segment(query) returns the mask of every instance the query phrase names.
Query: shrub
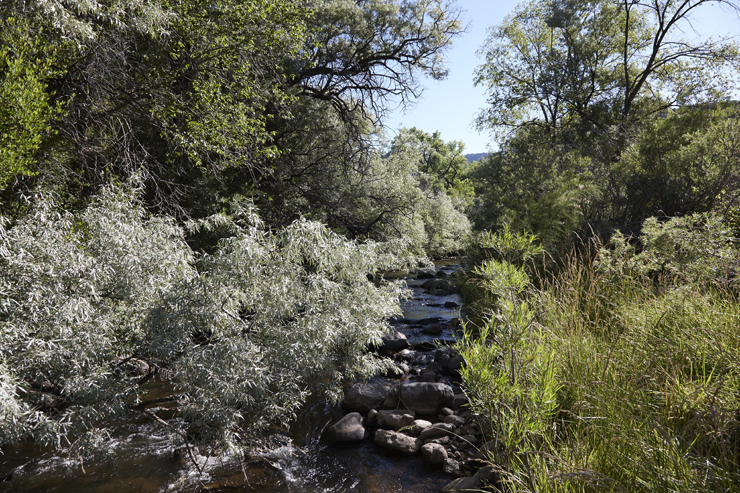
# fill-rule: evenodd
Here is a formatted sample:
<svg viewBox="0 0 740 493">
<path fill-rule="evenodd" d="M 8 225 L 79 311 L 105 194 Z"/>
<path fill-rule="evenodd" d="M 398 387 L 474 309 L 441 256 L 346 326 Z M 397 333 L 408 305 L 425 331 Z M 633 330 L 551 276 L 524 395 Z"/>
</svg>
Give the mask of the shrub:
<svg viewBox="0 0 740 493">
<path fill-rule="evenodd" d="M 469 334 L 461 347 L 467 363 L 463 379 L 474 409 L 481 413 L 498 448 L 491 450 L 491 459 L 502 466 L 502 480 L 512 491 L 618 491 L 641 492 L 706 491 L 740 491 L 740 423 L 737 412 L 740 405 L 740 305 L 733 287 L 715 280 L 728 259 L 737 258 L 738 252 L 723 226 L 709 217 L 699 216 L 664 222 L 648 221 L 640 253 L 623 238 L 617 238 L 614 249 L 601 249 L 596 259 L 575 252 L 557 272 L 539 281 L 540 288 L 509 289 L 508 301 L 499 295 L 481 339 Z M 498 286 L 516 285 L 513 267 L 488 269 L 500 279 Z M 660 259 L 662 274 L 653 274 L 655 259 Z"/>
<path fill-rule="evenodd" d="M 146 388 L 140 385 L 141 378 L 125 371 L 127 361 L 134 356 L 164 370 L 179 392 L 182 415 L 188 423 L 198 423 L 197 439 L 238 450 L 249 435 L 273 422 L 290 419 L 309 393 L 336 399 L 345 378 L 369 375 L 389 365 L 366 350 L 388 330 L 383 318 L 398 313 L 398 285 L 373 285 L 366 276 L 398 261 L 400 248 L 391 244 L 349 242 L 317 223 L 302 219 L 275 233 L 264 228 L 255 212 L 245 208 L 235 217 L 215 216 L 188 226 L 193 229 L 219 228 L 232 233 L 220 242 L 214 253 L 197 255 L 184 243 L 184 231 L 168 217 L 147 215 L 138 200 L 139 191 L 127 186 L 107 188 L 81 213 L 59 212 L 52 197 L 41 197 L 32 213 L 7 229 L 0 229 L 0 410 L 0 443 L 7 444 L 30 438 L 82 458 L 104 442 L 106 423 L 140 403 Z"/>
</svg>

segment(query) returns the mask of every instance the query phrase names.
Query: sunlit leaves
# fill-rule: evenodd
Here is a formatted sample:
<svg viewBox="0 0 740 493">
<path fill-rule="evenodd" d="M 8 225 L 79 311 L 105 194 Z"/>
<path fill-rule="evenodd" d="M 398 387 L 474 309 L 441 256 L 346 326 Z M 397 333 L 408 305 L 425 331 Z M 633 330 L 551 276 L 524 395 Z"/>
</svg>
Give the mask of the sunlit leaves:
<svg viewBox="0 0 740 493">
<path fill-rule="evenodd" d="M 50 196 L 39 197 L 32 213 L 0 234 L 0 392 L 7 397 L 0 408 L 0 440 L 11 442 L 32 436 L 41 444 L 62 448 L 72 444 L 71 452 L 83 456 L 100 445 L 100 434 L 89 435 L 89 444 L 73 443 L 81 430 L 101 426 L 137 402 L 143 390 L 120 363 L 132 355 L 162 367 L 182 393 L 183 417 L 202 424 L 200 439 L 222 441 L 230 448 L 240 446 L 239 439 L 275 421 L 288 420 L 310 392 L 334 399 L 346 378 L 371 375 L 389 365 L 367 350 L 388 329 L 384 318 L 398 313 L 399 285 L 375 285 L 367 281 L 367 275 L 398 264 L 403 245 L 350 242 L 317 223 L 301 219 L 281 231 L 266 230 L 253 209 L 235 207 L 235 216 L 214 216 L 188 226 L 192 231 L 216 228 L 229 232 L 213 254 L 196 256 L 184 242 L 184 232 L 168 217 L 145 214 L 135 186 L 108 187 L 78 214 L 60 211 Z"/>
</svg>

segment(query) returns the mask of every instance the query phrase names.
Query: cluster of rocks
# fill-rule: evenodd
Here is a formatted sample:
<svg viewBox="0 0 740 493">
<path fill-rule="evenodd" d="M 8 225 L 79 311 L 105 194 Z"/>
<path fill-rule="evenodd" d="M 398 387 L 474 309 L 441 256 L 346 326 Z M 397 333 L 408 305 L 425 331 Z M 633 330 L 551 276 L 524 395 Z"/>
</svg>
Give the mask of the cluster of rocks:
<svg viewBox="0 0 740 493">
<path fill-rule="evenodd" d="M 490 443 L 483 443 L 476 416 L 466 405 L 468 399 L 457 388 L 456 384 L 465 359 L 452 349 L 427 340 L 411 344 L 403 332 L 396 330 L 384 336 L 382 346 L 376 349 L 382 354 L 394 358 L 399 369 L 385 376 L 402 380 L 357 384 L 346 390 L 343 406 L 350 412 L 326 429 L 325 437 L 333 443 L 348 444 L 371 440 L 380 447 L 401 454 L 420 454 L 429 463 L 440 468 L 455 479 L 441 491 L 491 491 L 501 483 L 495 468 L 488 460 L 488 449 L 494 446 Z M 448 328 L 454 330 L 461 325 L 458 319 L 447 321 L 437 317 L 421 319 L 396 318 L 390 322 L 412 333 L 439 336 Z M 417 278 L 425 280 L 419 287 L 434 296 L 448 296 L 455 290 L 444 271 L 417 273 Z M 432 307 L 456 308 L 460 305 L 452 300 L 438 303 L 428 303 Z"/>
<path fill-rule="evenodd" d="M 497 484 L 498 477 L 493 466 L 487 462 L 486 444 L 481 444 L 481 434 L 474 414 L 463 405 L 468 402 L 463 393 L 456 394 L 449 384 L 438 382 L 405 382 L 398 384 L 385 383 L 373 384 L 357 384 L 346 391 L 343 405 L 351 411 L 336 423 L 327 428 L 326 437 L 334 443 L 356 443 L 371 438 L 380 447 L 402 454 L 420 454 L 431 464 L 437 465 L 456 479 L 441 491 L 464 491 L 471 488 L 479 490 Z"/>
</svg>

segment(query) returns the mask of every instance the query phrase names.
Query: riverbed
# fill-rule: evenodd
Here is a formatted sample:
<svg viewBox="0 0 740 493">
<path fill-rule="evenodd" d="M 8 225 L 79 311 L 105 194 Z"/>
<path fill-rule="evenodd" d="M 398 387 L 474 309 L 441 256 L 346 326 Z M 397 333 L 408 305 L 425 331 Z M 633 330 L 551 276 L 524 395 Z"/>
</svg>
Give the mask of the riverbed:
<svg viewBox="0 0 740 493">
<path fill-rule="evenodd" d="M 402 456 L 380 448 L 370 440 L 351 446 L 330 445 L 321 440 L 324 429 L 346 413 L 341 407 L 313 399 L 305 405 L 289 429 L 275 429 L 271 447 L 256 452 L 249 460 L 242 462 L 219 456 L 214 457 L 194 456 L 199 467 L 194 467 L 180 437 L 145 414 L 134 415 L 117 423 L 112 432 L 113 457 L 86 462 L 83 467 L 52 453 L 39 452 L 33 443 L 4 448 L 0 463 L 0 492 L 74 492 L 78 493 L 137 492 L 145 493 L 206 491 L 241 492 L 256 491 L 272 493 L 345 492 L 435 492 L 451 480 L 449 475 L 423 461 L 421 456 Z M 460 299 L 457 294 L 431 295 L 420 287 L 423 281 L 401 273 L 410 290 L 410 297 L 402 302 L 403 318 L 393 326 L 406 335 L 412 347 L 404 355 L 412 374 L 427 363 L 433 352 L 429 347 L 454 343 L 455 333 L 448 326 L 438 335 L 427 335 L 415 321 L 436 318 L 446 326 L 452 319 L 460 317 Z M 437 268 L 449 276 L 460 266 L 450 261 L 437 264 Z M 166 382 L 153 382 L 149 397 L 167 391 Z M 410 378 L 406 375 L 395 380 Z"/>
</svg>

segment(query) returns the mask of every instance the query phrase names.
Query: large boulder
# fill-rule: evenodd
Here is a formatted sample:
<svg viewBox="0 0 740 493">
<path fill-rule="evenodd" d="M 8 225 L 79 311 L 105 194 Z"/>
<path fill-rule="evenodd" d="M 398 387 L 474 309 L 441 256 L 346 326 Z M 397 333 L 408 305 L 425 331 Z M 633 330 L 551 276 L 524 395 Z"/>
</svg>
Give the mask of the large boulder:
<svg viewBox="0 0 740 493">
<path fill-rule="evenodd" d="M 406 408 L 414 411 L 420 415 L 435 415 L 440 407 L 451 405 L 454 394 L 452 388 L 448 385 L 443 383 L 425 382 L 413 382 L 401 384 L 400 389 L 400 399 L 402 403 Z"/>
<path fill-rule="evenodd" d="M 380 429 L 376 431 L 374 440 L 376 444 L 387 449 L 400 452 L 407 454 L 416 454 L 421 448 L 423 443 L 420 439 L 408 436 L 394 431 Z"/>
<path fill-rule="evenodd" d="M 353 412 L 346 415 L 337 422 L 327 428 L 327 437 L 331 442 L 338 443 L 355 443 L 363 441 L 369 437 L 369 432 L 366 427 L 363 417 L 358 412 Z"/>
<path fill-rule="evenodd" d="M 343 403 L 349 409 L 363 413 L 367 413 L 372 409 L 376 409 L 380 407 L 388 396 L 389 392 L 388 388 L 382 385 L 362 384 L 356 384 L 346 391 Z"/>
<path fill-rule="evenodd" d="M 396 351 L 400 351 L 409 347 L 409 343 L 407 337 L 402 333 L 398 331 L 393 331 L 383 336 L 382 339 L 383 343 L 380 349 L 383 350 Z"/>
</svg>

